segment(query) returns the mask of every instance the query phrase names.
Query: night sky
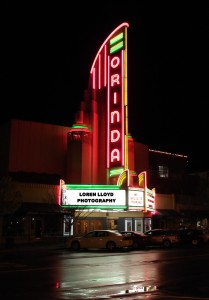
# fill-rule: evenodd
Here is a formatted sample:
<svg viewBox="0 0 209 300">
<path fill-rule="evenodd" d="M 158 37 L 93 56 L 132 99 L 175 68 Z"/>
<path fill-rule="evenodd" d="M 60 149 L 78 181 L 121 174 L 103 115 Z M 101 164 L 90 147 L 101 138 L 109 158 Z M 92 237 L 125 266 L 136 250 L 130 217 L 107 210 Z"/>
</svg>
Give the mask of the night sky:
<svg viewBox="0 0 209 300">
<path fill-rule="evenodd" d="M 154 149 L 188 155 L 191 171 L 209 170 L 208 114 L 209 86 L 209 1 L 133 1 L 110 1 L 100 2 L 95 6 L 92 1 L 72 5 L 56 4 L 45 4 L 39 5 L 14 3 L 6 5 L 1 47 L 3 51 L 1 58 L 1 123 L 11 118 L 29 120 L 67 126 L 71 126 L 80 103 L 83 99 L 84 90 L 88 87 L 89 72 L 94 58 L 101 45 L 110 33 L 119 25 L 124 22 L 129 22 L 128 35 L 128 92 L 129 114 L 129 130 L 134 140 L 148 145 L 150 149 Z"/>
</svg>

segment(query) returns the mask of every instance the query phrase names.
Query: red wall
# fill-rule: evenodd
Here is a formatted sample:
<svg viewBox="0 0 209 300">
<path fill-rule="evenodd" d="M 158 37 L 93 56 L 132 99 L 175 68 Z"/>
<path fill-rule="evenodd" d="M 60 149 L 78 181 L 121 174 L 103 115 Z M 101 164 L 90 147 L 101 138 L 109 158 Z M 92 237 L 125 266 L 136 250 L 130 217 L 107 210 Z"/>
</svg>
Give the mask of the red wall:
<svg viewBox="0 0 209 300">
<path fill-rule="evenodd" d="M 54 174 L 59 174 L 64 177 L 66 165 L 67 141 L 67 134 L 69 131 L 68 127 L 61 126 L 27 121 L 17 120 L 12 120 L 11 123 L 10 147 L 9 170 L 11 172 L 32 172 Z"/>
</svg>

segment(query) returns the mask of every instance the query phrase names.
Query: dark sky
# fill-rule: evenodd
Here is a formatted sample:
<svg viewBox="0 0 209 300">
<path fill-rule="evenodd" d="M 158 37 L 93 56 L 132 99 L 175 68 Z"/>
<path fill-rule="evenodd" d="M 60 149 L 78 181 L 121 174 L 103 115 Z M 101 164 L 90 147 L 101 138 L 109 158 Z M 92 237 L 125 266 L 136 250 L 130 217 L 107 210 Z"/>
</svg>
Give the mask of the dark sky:
<svg viewBox="0 0 209 300">
<path fill-rule="evenodd" d="M 209 1 L 133 1 L 129 1 L 112 1 L 100 2 L 95 6 L 95 1 L 81 2 L 73 5 L 67 4 L 44 4 L 40 6 L 31 4 L 20 3 L 6 4 L 2 41 L 3 54 L 1 58 L 1 123 L 9 118 L 24 119 L 68 126 L 72 125 L 74 116 L 83 97 L 84 90 L 88 87 L 89 72 L 94 58 L 101 45 L 108 35 L 119 25 L 123 22 L 129 22 L 128 37 L 128 92 L 129 114 L 129 131 L 136 141 L 147 144 L 148 148 L 188 155 L 192 170 L 209 170 L 208 116 L 209 82 Z"/>
</svg>

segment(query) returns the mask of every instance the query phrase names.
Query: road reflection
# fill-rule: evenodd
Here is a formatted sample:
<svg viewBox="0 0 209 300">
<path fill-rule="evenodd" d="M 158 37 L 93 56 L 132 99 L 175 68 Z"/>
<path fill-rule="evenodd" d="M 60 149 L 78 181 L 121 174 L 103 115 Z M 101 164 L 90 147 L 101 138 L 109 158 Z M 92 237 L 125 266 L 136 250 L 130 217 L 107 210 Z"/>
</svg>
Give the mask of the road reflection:
<svg viewBox="0 0 209 300">
<path fill-rule="evenodd" d="M 145 251 L 139 255 L 139 252 L 133 253 L 118 253 L 106 254 L 100 253 L 100 255 L 96 254 L 96 256 L 91 252 L 83 254 L 78 253 L 78 259 L 75 259 L 75 254 L 73 254 L 73 260 L 69 257 L 68 261 L 64 263 L 60 277 L 61 275 L 60 281 L 57 281 L 56 288 L 65 293 L 69 299 L 78 299 L 75 297 L 80 297 L 79 299 L 94 299 L 100 297 L 117 296 L 145 293 L 149 293 L 157 291 L 156 279 L 160 278 L 157 265 L 162 259 L 161 254 L 157 252 L 153 253 L 149 253 Z"/>
</svg>

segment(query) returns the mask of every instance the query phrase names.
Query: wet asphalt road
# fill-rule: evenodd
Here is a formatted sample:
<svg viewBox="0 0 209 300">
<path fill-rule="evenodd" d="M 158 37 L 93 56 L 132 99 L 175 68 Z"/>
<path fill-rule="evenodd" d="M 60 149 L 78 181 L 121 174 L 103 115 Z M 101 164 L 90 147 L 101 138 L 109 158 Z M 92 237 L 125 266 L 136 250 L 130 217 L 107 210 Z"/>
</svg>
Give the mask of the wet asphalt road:
<svg viewBox="0 0 209 300">
<path fill-rule="evenodd" d="M 39 299 L 61 299 L 81 300 L 88 299 L 128 299 L 188 299 L 192 300 L 205 299 L 209 299 L 209 247 L 199 248 L 190 248 L 168 249 L 151 248 L 147 250 L 131 251 L 125 250 L 111 253 L 107 251 L 95 250 L 73 252 L 66 249 L 43 249 L 27 251 L 20 249 L 16 251 L 6 252 L 0 254 L 0 294 L 2 299 L 19 299 L 24 300 L 28 299 L 32 300 Z"/>
</svg>

